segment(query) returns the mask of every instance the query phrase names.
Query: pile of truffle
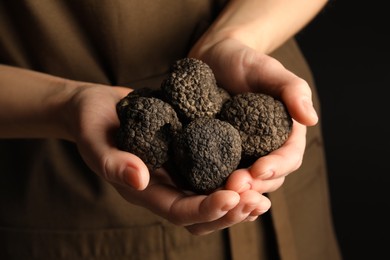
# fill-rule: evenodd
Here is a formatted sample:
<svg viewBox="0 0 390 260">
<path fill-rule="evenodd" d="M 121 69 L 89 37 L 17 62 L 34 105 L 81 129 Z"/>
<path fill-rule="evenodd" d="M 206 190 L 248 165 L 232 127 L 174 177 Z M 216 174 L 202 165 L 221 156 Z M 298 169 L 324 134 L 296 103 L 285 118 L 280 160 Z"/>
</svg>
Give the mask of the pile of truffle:
<svg viewBox="0 0 390 260">
<path fill-rule="evenodd" d="M 223 89 L 218 86 L 212 70 L 206 63 L 194 58 L 185 58 L 175 62 L 172 66 L 169 75 L 162 81 L 160 89 L 153 90 L 148 87 L 135 90 L 119 101 L 117 105 L 117 112 L 121 123 L 117 133 L 117 144 L 119 149 L 135 154 L 143 160 L 151 171 L 161 167 L 167 168 L 173 179 L 184 189 L 188 189 L 201 194 L 207 194 L 223 186 L 228 176 L 236 169 L 245 162 L 250 162 L 273 151 L 283 145 L 292 130 L 292 120 L 282 102 L 268 95 L 257 93 L 244 93 L 232 96 Z"/>
</svg>

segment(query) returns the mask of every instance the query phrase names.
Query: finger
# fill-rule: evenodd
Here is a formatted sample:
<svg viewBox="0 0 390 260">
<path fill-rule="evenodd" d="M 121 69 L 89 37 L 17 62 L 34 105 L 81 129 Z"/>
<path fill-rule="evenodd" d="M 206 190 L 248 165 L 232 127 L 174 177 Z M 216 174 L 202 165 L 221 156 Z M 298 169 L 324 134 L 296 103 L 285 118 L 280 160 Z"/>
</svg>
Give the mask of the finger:
<svg viewBox="0 0 390 260">
<path fill-rule="evenodd" d="M 113 140 L 106 141 L 103 134 L 99 134 L 98 130 L 96 134 L 96 139 L 84 141 L 83 140 L 78 142 L 78 148 L 85 161 L 92 170 L 109 182 L 133 188 L 137 190 L 145 189 L 149 181 L 149 172 L 147 167 L 140 158 L 133 154 L 118 149 L 112 144 Z"/>
<path fill-rule="evenodd" d="M 230 210 L 237 206 L 240 201 L 240 197 L 236 192 L 224 190 L 218 191 L 208 195 L 190 195 L 186 194 L 172 186 L 159 183 L 154 183 L 153 176 L 148 187 L 142 191 L 137 191 L 121 186 L 115 185 L 120 194 L 128 201 L 132 203 L 149 209 L 156 214 L 177 225 L 183 226 L 198 223 L 213 221 L 220 218 Z"/>
<path fill-rule="evenodd" d="M 250 215 L 243 221 L 246 222 L 252 222 L 258 219 L 259 216 L 257 215 L 254 216 Z"/>
<path fill-rule="evenodd" d="M 312 93 L 308 83 L 304 80 L 298 77 L 294 77 L 289 83 L 290 84 L 285 85 L 281 94 L 281 98 L 284 102 L 289 112 L 294 119 L 300 123 L 308 126 L 312 126 L 318 123 L 318 116 L 316 111 L 313 105 L 312 98 Z"/>
<path fill-rule="evenodd" d="M 280 178 L 269 180 L 264 180 L 254 179 L 251 185 L 252 190 L 254 190 L 260 193 L 269 193 L 275 191 L 280 188 L 283 184 L 285 180 L 285 177 L 280 177 Z"/>
<path fill-rule="evenodd" d="M 256 54 L 250 53 L 253 55 L 247 68 L 248 82 L 252 89 L 269 94 L 275 97 L 279 97 L 286 105 L 288 110 L 292 117 L 300 123 L 308 126 L 315 125 L 318 121 L 318 116 L 313 106 L 312 99 L 312 92 L 307 82 L 303 79 L 298 77 L 293 73 L 285 68 L 280 62 L 273 58 L 265 55 Z"/>
<path fill-rule="evenodd" d="M 284 181 L 285 177 L 278 178 L 269 180 L 265 180 L 258 178 L 253 178 L 251 172 L 247 169 L 241 169 L 232 173 L 229 177 L 225 186 L 226 189 L 232 190 L 240 193 L 244 192 L 248 190 L 253 190 L 262 194 L 272 192 L 280 188 Z"/>
<path fill-rule="evenodd" d="M 251 185 L 253 181 L 253 177 L 248 169 L 238 169 L 231 173 L 227 180 L 225 185 L 225 189 L 230 190 L 236 191 L 237 193 L 241 193 L 251 189 Z"/>
<path fill-rule="evenodd" d="M 104 168 L 103 176 L 107 181 L 122 185 L 127 185 L 137 190 L 142 190 L 146 188 L 149 182 L 150 176 L 149 172 L 147 167 L 141 159 L 133 154 L 112 148 L 106 151 L 105 155 L 102 160 L 103 160 L 103 170 Z"/>
<path fill-rule="evenodd" d="M 189 225 L 193 224 L 213 221 L 222 217 L 230 210 L 234 208 L 240 201 L 239 195 L 235 192 L 225 190 L 221 190 L 211 194 L 207 196 L 193 196 L 183 197 L 175 201 L 170 208 L 170 212 L 169 213 L 170 217 L 170 221 L 178 225 Z"/>
<path fill-rule="evenodd" d="M 275 179 L 286 176 L 290 173 L 298 169 L 302 163 L 306 142 L 306 127 L 294 121 L 292 133 L 283 146 L 267 155 L 259 158 L 260 159 L 256 160 L 249 170 L 253 178 L 268 179 Z"/>
<path fill-rule="evenodd" d="M 240 202 L 237 206 L 222 217 L 220 219 L 210 222 L 191 225 L 186 227 L 189 232 L 196 235 L 203 235 L 235 225 L 244 221 L 250 216 L 260 215 L 269 210 L 271 204 L 270 200 L 266 197 L 260 194 L 255 191 L 250 190 L 240 194 Z"/>
</svg>

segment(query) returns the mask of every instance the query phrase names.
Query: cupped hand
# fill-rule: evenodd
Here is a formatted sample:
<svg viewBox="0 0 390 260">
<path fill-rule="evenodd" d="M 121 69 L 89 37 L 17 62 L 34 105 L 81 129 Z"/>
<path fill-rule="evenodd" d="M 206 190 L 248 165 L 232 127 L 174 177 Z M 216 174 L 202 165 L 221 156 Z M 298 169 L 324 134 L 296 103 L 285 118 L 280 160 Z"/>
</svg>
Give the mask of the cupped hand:
<svg viewBox="0 0 390 260">
<path fill-rule="evenodd" d="M 231 174 L 226 184 L 226 188 L 240 193 L 249 190 L 254 190 L 262 193 L 271 192 L 279 188 L 283 183 L 286 176 L 299 168 L 302 163 L 306 142 L 306 127 L 317 124 L 318 118 L 312 104 L 312 92 L 306 81 L 285 68 L 279 61 L 268 55 L 259 52 L 234 39 L 226 39 L 209 46 L 196 45 L 188 55 L 202 60 L 208 64 L 212 69 L 219 85 L 227 90 L 233 95 L 244 92 L 258 92 L 268 94 L 283 101 L 293 119 L 293 129 L 290 136 L 282 147 L 259 159 L 247 169 L 238 169 Z"/>
<path fill-rule="evenodd" d="M 115 133 L 119 126 L 119 121 L 116 110 L 116 105 L 120 99 L 130 92 L 130 88 L 116 87 L 111 87 L 102 85 L 88 84 L 82 84 L 75 88 L 69 102 L 69 115 L 68 124 L 74 140 L 78 147 L 80 154 L 91 169 L 106 180 L 113 183 L 126 184 L 130 187 L 141 190 L 145 188 L 149 181 L 149 173 L 147 167 L 140 158 L 133 154 L 122 151 L 116 148 L 115 139 Z"/>
<path fill-rule="evenodd" d="M 72 135 L 84 160 L 92 170 L 115 187 L 118 192 L 129 202 L 143 207 L 177 225 L 185 227 L 189 232 L 199 235 L 205 234 L 231 226 L 244 221 L 252 221 L 270 208 L 270 202 L 268 198 L 253 190 L 249 190 L 239 193 L 232 190 L 220 190 L 208 195 L 199 195 L 187 192 L 177 188 L 163 169 L 150 173 L 140 158 L 133 154 L 116 149 L 114 134 L 120 123 L 115 108 L 118 101 L 130 91 L 128 88 L 116 87 L 111 87 L 100 85 L 86 84 L 77 87 L 73 93 L 67 113 L 69 114 L 68 119 Z"/>
<path fill-rule="evenodd" d="M 232 226 L 245 221 L 253 221 L 260 215 L 269 210 L 271 204 L 268 198 L 253 190 L 249 190 L 239 193 L 229 190 L 219 190 L 207 195 L 200 195 L 190 192 L 181 190 L 174 185 L 169 176 L 162 168 L 152 173 L 149 185 L 142 191 L 131 190 L 126 187 L 116 184 L 114 185 L 122 196 L 132 203 L 146 208 L 176 225 L 185 227 L 191 233 L 197 235 L 203 235 Z"/>
</svg>

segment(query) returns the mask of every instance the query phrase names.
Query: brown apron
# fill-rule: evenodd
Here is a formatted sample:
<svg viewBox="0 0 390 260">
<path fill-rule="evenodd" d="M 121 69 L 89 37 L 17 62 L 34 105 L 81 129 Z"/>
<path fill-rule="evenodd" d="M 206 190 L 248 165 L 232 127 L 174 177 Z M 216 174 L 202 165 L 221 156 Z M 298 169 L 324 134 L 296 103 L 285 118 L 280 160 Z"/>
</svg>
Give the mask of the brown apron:
<svg viewBox="0 0 390 260">
<path fill-rule="evenodd" d="M 287 178 L 283 187 L 269 195 L 273 205 L 270 212 L 255 222 L 240 224 L 228 229 L 204 236 L 192 236 L 184 229 L 173 225 L 142 208 L 128 203 L 108 184 L 88 169 L 80 157 L 74 144 L 65 141 L 48 139 L 23 140 L 0 140 L 0 259 L 108 259 L 112 260 L 131 259 L 172 259 L 201 260 L 238 259 L 275 259 L 302 260 L 339 260 L 340 256 L 332 224 L 320 125 L 308 129 L 307 149 L 301 169 Z M 0 1 L 0 63 L 27 68 L 71 79 L 113 85 L 127 85 L 134 88 L 144 86 L 158 87 L 169 66 L 174 60 L 184 57 L 193 43 L 214 19 L 225 1 L 197 0 L 178 1 L 94 0 L 75 1 L 50 0 Z M 286 66 L 314 86 L 310 71 L 295 42 L 291 40 L 273 54 Z M 313 88 L 315 102 L 318 110 L 318 99 Z"/>
</svg>

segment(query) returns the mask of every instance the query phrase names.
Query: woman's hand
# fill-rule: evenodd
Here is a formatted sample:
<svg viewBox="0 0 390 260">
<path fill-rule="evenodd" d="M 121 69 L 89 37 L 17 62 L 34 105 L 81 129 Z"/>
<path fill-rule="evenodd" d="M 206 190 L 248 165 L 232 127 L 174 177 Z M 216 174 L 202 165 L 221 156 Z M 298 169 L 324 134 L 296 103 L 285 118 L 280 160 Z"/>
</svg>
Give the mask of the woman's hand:
<svg viewBox="0 0 390 260">
<path fill-rule="evenodd" d="M 306 126 L 316 125 L 318 118 L 312 105 L 310 88 L 306 82 L 288 70 L 278 61 L 270 56 L 259 52 L 234 39 L 226 39 L 206 48 L 195 48 L 190 52 L 190 56 L 200 59 L 207 63 L 213 70 L 219 86 L 224 88 L 234 95 L 243 92 L 259 92 L 269 94 L 285 103 L 289 112 L 294 120 L 292 133 L 283 146 L 266 156 L 259 158 L 249 169 L 239 169 L 232 173 L 227 182 L 226 188 L 240 193 L 251 189 L 261 193 L 272 192 L 281 186 L 286 176 L 300 167 L 305 149 L 306 139 Z"/>
<path fill-rule="evenodd" d="M 176 225 L 185 227 L 191 233 L 197 235 L 202 235 L 226 228 L 245 221 L 253 221 L 260 215 L 267 211 L 270 207 L 270 202 L 268 198 L 253 190 L 249 190 L 239 193 L 229 190 L 219 190 L 207 195 L 198 195 L 178 189 L 171 181 L 168 174 L 162 169 L 152 173 L 149 185 L 142 191 L 136 191 L 114 183 L 114 185 L 123 197 L 132 203 L 146 208 Z"/>
<path fill-rule="evenodd" d="M 294 120 L 293 129 L 291 135 L 283 146 L 266 156 L 259 158 L 249 169 L 240 169 L 234 172 L 227 181 L 226 188 L 238 192 L 242 192 L 250 189 L 263 193 L 272 191 L 281 186 L 286 176 L 297 169 L 301 165 L 306 143 L 306 127 L 317 124 L 318 118 L 312 104 L 311 91 L 307 83 L 288 70 L 278 61 L 267 55 L 279 47 L 303 28 L 324 6 L 328 2 L 324 0 L 315 0 L 311 1 L 297 0 L 292 1 L 278 0 L 272 1 L 250 0 L 243 1 L 230 0 L 216 19 L 196 43 L 190 51 L 189 56 L 202 60 L 208 64 L 214 72 L 219 85 L 233 94 L 244 92 L 261 92 L 270 95 L 283 101 Z"/>
</svg>

